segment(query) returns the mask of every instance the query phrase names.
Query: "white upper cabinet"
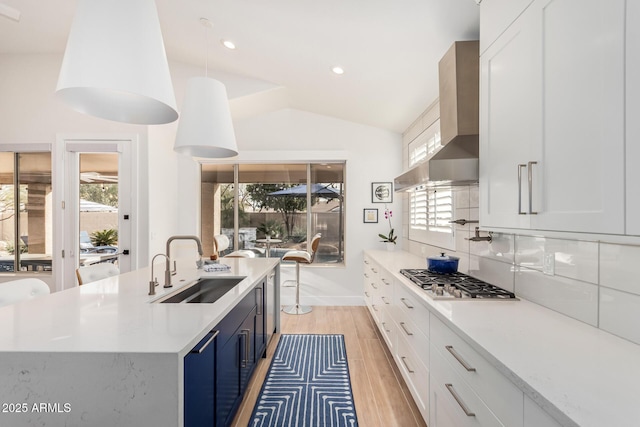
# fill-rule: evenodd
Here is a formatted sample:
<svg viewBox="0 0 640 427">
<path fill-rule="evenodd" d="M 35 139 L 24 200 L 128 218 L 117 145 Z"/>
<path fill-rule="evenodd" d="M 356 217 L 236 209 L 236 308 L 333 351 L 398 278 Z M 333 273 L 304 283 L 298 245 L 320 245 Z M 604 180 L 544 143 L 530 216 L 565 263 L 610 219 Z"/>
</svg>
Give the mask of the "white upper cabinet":
<svg viewBox="0 0 640 427">
<path fill-rule="evenodd" d="M 481 226 L 615 234 L 624 234 L 624 99 L 624 38 L 625 0 L 535 0 L 491 46 L 481 57 L 481 174 L 480 178 L 481 204 Z"/>
<path fill-rule="evenodd" d="M 627 6 L 626 80 L 626 198 L 627 204 L 626 221 L 626 234 L 640 235 L 640 139 L 640 25 L 640 1 L 628 1 Z"/>
<path fill-rule="evenodd" d="M 479 182 L 480 194 L 480 223 L 484 227 L 529 228 L 530 216 L 517 214 L 527 208 L 527 162 L 533 159 L 537 152 L 536 148 L 541 138 L 541 119 L 540 102 L 541 96 L 541 76 L 537 52 L 541 51 L 536 34 L 538 24 L 534 13 L 525 13 L 519 17 L 487 51 L 481 55 L 480 68 L 480 174 Z"/>
<path fill-rule="evenodd" d="M 480 52 L 483 53 L 502 33 L 526 8 L 534 0 L 483 0 L 481 4 L 480 13 Z"/>
</svg>

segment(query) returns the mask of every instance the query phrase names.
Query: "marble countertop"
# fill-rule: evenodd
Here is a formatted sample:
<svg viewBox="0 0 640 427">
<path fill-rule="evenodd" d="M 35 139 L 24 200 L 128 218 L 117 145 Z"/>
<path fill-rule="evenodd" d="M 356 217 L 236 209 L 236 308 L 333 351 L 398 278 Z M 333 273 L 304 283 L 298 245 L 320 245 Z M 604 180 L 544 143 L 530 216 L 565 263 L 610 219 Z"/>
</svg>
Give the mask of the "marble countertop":
<svg viewBox="0 0 640 427">
<path fill-rule="evenodd" d="M 562 424 L 570 426 L 640 426 L 640 413 L 637 408 L 640 391 L 640 346 L 596 328 L 525 300 L 513 301 L 433 301 L 419 288 L 398 272 L 402 268 L 426 268 L 426 260 L 403 251 L 388 252 L 371 250 L 364 253 L 394 274 L 394 278 L 423 300 L 428 308 L 454 330 L 470 345 Z"/>
<path fill-rule="evenodd" d="M 230 265 L 230 271 L 206 273 L 195 268 L 179 268 L 177 275 L 173 277 L 174 288 L 156 287 L 157 295 L 148 296 L 150 272 L 148 267 L 71 289 L 12 305 L 0 307 L 0 352 L 65 352 L 126 353 L 175 353 L 181 356 L 192 347 L 214 326 L 254 287 L 256 282 L 277 266 L 279 259 L 254 258 L 250 259 L 234 258 L 224 259 L 220 262 Z M 154 302 L 189 285 L 199 278 L 212 276 L 221 277 L 247 277 L 214 304 L 165 304 Z M 163 272 L 159 271 L 157 276 L 161 277 Z"/>
</svg>

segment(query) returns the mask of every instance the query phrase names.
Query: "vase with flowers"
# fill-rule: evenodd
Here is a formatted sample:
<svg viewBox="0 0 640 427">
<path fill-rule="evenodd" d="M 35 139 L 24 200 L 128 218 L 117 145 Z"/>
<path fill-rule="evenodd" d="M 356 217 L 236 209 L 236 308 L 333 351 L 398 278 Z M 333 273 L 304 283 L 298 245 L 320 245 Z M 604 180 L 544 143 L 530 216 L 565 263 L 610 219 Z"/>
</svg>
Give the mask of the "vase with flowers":
<svg viewBox="0 0 640 427">
<path fill-rule="evenodd" d="M 392 211 L 385 207 L 384 216 L 386 220 L 388 220 L 390 230 L 388 235 L 382 234 L 377 235 L 383 240 L 380 241 L 384 242 L 386 247 L 388 251 L 392 251 L 395 249 L 397 237 L 394 233 L 394 229 L 391 221 L 392 215 Z"/>
</svg>

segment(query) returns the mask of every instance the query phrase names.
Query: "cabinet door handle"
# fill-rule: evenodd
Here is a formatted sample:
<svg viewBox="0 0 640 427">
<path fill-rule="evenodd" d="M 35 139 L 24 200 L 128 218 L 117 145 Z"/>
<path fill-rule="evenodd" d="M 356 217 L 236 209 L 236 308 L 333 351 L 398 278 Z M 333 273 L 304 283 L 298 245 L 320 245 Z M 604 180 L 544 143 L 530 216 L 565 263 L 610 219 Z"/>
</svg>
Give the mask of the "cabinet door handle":
<svg viewBox="0 0 640 427">
<path fill-rule="evenodd" d="M 374 306 L 372 303 L 372 306 L 373 310 L 377 312 L 378 310 L 375 304 Z"/>
<path fill-rule="evenodd" d="M 387 304 L 391 304 L 387 301 L 386 297 L 382 296 L 381 298 L 384 303 Z"/>
<path fill-rule="evenodd" d="M 529 195 L 528 193 L 529 201 L 529 212 L 527 212 L 531 215 L 535 215 L 539 213 L 532 210 L 533 197 L 533 184 L 532 165 L 534 165 L 538 163 L 535 161 L 529 161 L 528 164 L 528 189 Z"/>
<path fill-rule="evenodd" d="M 365 259 L 364 262 L 364 263 L 368 265 L 369 263 L 369 261 Z"/>
<path fill-rule="evenodd" d="M 364 277 L 367 278 L 369 278 L 369 275 L 366 273 L 364 273 Z"/>
<path fill-rule="evenodd" d="M 192 349 L 189 353 L 194 353 L 201 354 L 208 346 L 218 335 L 219 334 L 219 330 L 215 330 L 217 331 L 214 331 L 211 337 L 198 349 Z"/>
<path fill-rule="evenodd" d="M 405 298 L 401 298 L 401 300 L 407 308 L 411 309 L 415 308 L 413 306 L 407 303 Z"/>
<path fill-rule="evenodd" d="M 382 325 L 384 330 L 386 331 L 384 332 L 391 332 L 391 330 L 387 329 L 386 326 L 386 322 L 382 322 L 381 325 Z"/>
<path fill-rule="evenodd" d="M 522 211 L 522 168 L 524 168 L 528 166 L 525 164 L 518 164 L 518 214 L 522 215 L 526 215 L 526 212 Z"/>
<path fill-rule="evenodd" d="M 375 268 L 371 268 L 372 272 L 377 274 L 377 270 Z"/>
<path fill-rule="evenodd" d="M 257 287 L 256 289 L 255 287 L 256 295 L 256 301 L 257 309 L 256 314 L 258 315 L 262 315 L 263 313 L 263 290 L 261 287 Z M 259 298 L 258 295 L 258 290 L 259 292 Z"/>
<path fill-rule="evenodd" d="M 371 285 L 374 289 L 378 289 L 378 288 L 373 281 L 372 283 L 371 281 Z"/>
<path fill-rule="evenodd" d="M 475 413 L 471 412 L 454 389 L 452 384 L 445 384 L 445 386 L 454 398 L 464 412 L 468 417 L 475 417 Z"/>
<path fill-rule="evenodd" d="M 366 297 L 370 297 L 369 293 L 366 291 L 364 292 Z"/>
<path fill-rule="evenodd" d="M 401 359 L 405 367 L 409 373 L 414 373 L 415 371 L 410 368 L 406 361 L 406 357 L 402 356 L 401 355 Z"/>
<path fill-rule="evenodd" d="M 405 325 L 405 322 L 400 322 L 400 325 L 401 327 L 408 336 L 412 336 L 414 334 L 408 330 Z"/>
<path fill-rule="evenodd" d="M 383 277 L 381 280 L 385 285 L 390 285 L 389 281 L 388 283 Z"/>
<path fill-rule="evenodd" d="M 477 370 L 476 369 L 470 366 L 455 350 L 452 345 L 446 345 L 445 349 L 450 352 L 453 356 L 467 371 L 471 372 L 475 372 Z"/>
<path fill-rule="evenodd" d="M 244 335 L 245 337 L 244 353 L 243 357 L 241 361 L 241 367 L 245 369 L 248 365 L 250 349 L 250 330 L 248 329 L 242 329 L 240 335 Z"/>
</svg>

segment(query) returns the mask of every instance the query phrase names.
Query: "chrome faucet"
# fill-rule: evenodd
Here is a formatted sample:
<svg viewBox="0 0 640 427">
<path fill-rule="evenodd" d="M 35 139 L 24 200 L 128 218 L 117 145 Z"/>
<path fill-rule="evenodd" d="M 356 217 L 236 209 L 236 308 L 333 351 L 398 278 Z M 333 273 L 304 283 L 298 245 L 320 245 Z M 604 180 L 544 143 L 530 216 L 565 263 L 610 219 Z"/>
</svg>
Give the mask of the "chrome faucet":
<svg viewBox="0 0 640 427">
<path fill-rule="evenodd" d="M 152 258 L 151 267 L 151 279 L 149 283 L 149 295 L 155 295 L 155 287 L 158 285 L 157 278 L 154 277 L 154 263 L 155 259 L 159 256 L 164 256 L 168 262 L 170 262 L 170 258 L 166 255 L 162 253 L 158 253 Z"/>
<path fill-rule="evenodd" d="M 199 260 L 197 261 L 197 265 L 198 269 L 202 268 L 203 264 L 204 264 L 201 258 L 203 256 L 203 252 L 202 245 L 200 240 L 197 236 L 193 235 L 175 235 L 177 236 L 172 236 L 167 240 L 166 247 L 166 257 L 167 255 L 165 274 L 165 282 L 164 287 L 167 288 L 172 287 L 171 280 L 172 275 L 176 274 L 175 261 L 174 264 L 174 269 L 175 270 L 171 271 L 170 264 L 170 246 L 172 241 L 177 240 L 194 240 L 197 245 L 198 252 L 200 256 Z"/>
</svg>

